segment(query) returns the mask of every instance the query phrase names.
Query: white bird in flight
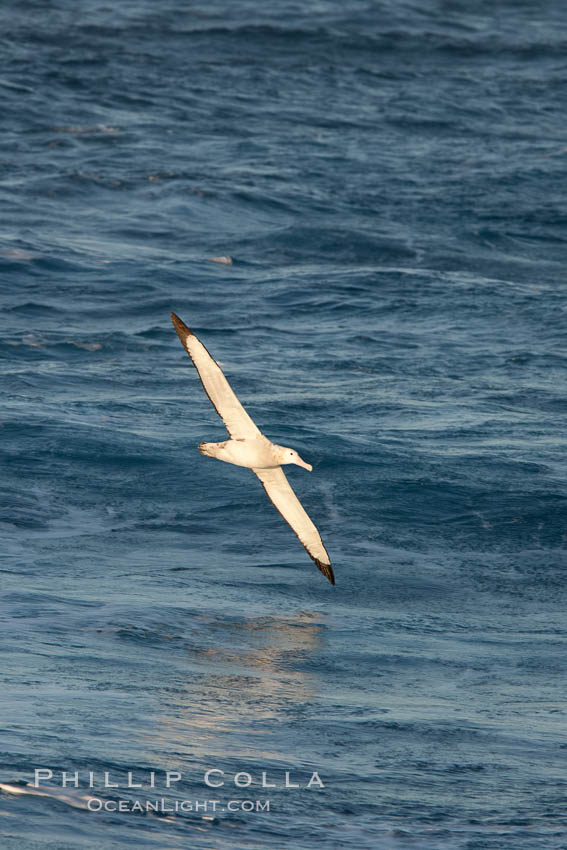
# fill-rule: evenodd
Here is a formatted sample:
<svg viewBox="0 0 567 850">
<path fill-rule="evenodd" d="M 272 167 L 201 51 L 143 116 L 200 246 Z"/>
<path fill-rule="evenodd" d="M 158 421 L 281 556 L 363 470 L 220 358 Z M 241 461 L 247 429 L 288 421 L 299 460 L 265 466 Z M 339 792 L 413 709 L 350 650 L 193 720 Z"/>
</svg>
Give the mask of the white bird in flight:
<svg viewBox="0 0 567 850">
<path fill-rule="evenodd" d="M 204 389 L 215 409 L 223 421 L 230 436 L 230 440 L 215 443 L 201 442 L 197 448 L 204 455 L 251 469 L 260 480 L 269 498 L 282 516 L 289 524 L 320 571 L 334 586 L 335 582 L 330 560 L 317 529 L 302 506 L 290 485 L 281 467 L 282 464 L 295 464 L 311 471 L 313 467 L 301 459 L 295 450 L 274 444 L 260 431 L 239 401 L 219 366 L 196 336 L 173 312 L 171 316 L 176 331 L 198 372 Z"/>
</svg>

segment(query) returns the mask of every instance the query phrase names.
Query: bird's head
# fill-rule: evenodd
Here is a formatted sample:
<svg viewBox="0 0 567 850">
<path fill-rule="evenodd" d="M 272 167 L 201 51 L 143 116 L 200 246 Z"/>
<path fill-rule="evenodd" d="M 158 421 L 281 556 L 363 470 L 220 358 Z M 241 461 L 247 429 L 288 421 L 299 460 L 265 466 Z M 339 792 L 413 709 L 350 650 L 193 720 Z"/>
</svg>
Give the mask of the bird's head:
<svg viewBox="0 0 567 850">
<path fill-rule="evenodd" d="M 301 459 L 296 451 L 288 447 L 278 446 L 278 458 L 280 465 L 285 464 L 296 464 L 312 472 L 312 466 Z"/>
</svg>

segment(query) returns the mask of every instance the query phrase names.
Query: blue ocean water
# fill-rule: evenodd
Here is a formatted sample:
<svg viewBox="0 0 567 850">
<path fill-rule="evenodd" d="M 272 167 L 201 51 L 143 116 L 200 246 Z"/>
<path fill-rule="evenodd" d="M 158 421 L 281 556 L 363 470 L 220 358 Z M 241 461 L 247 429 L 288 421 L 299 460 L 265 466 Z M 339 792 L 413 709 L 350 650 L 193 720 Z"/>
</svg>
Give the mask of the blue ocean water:
<svg viewBox="0 0 567 850">
<path fill-rule="evenodd" d="M 566 321 L 567 7 L 560 2 L 417 0 L 279 0 L 275 3 L 124 0 L 6 0 L 2 7 L 0 149 L 1 632 L 0 833 L 2 850 L 81 850 L 85 848 L 359 848 L 363 850 L 556 850 L 567 847 L 565 507 Z M 271 439 L 296 448 L 315 470 L 291 469 L 288 477 L 318 526 L 334 563 L 336 588 L 324 580 L 249 471 L 200 457 L 196 445 L 226 436 L 169 321 L 178 312 L 219 361 L 252 416 Z M 233 257 L 232 266 L 208 262 L 219 254 Z"/>
</svg>

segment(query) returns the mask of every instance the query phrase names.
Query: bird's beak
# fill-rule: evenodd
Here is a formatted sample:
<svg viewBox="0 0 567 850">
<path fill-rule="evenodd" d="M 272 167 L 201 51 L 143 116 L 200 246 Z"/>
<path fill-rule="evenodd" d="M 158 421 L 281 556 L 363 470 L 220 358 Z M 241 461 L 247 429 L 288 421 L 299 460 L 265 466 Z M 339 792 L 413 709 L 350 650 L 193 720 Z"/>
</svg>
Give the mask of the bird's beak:
<svg viewBox="0 0 567 850">
<path fill-rule="evenodd" d="M 312 465 L 309 464 L 304 461 L 298 456 L 298 458 L 296 462 L 296 464 L 308 470 L 308 471 L 312 471 Z"/>
</svg>

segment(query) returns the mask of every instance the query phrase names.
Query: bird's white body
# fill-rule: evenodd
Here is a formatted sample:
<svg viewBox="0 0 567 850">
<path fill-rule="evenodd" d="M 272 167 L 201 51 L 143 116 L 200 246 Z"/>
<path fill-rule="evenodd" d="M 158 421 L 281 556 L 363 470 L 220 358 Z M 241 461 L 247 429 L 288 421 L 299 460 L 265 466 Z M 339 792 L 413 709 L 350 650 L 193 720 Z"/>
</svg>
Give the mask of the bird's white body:
<svg viewBox="0 0 567 850">
<path fill-rule="evenodd" d="M 252 439 L 232 439 L 218 443 L 202 442 L 198 447 L 201 454 L 240 466 L 251 468 L 258 468 L 263 469 L 276 468 L 283 463 L 294 463 L 310 470 L 312 467 L 304 462 L 293 450 L 274 444 L 263 436 Z M 294 458 L 286 459 L 286 452 L 293 452 Z"/>
<path fill-rule="evenodd" d="M 331 563 L 318 531 L 294 493 L 281 467 L 282 464 L 295 464 L 311 471 L 311 465 L 302 460 L 295 450 L 272 443 L 259 429 L 242 406 L 220 368 L 205 347 L 181 320 L 172 312 L 172 320 L 177 333 L 198 371 L 204 390 L 223 421 L 231 439 L 221 442 L 201 442 L 198 448 L 203 455 L 251 469 L 260 480 L 270 500 L 296 533 L 306 550 L 321 572 L 334 584 L 334 577 Z"/>
<path fill-rule="evenodd" d="M 203 455 L 244 467 L 251 468 L 255 466 L 262 468 L 275 467 L 279 465 L 273 456 L 270 443 L 259 438 L 254 439 L 229 440 L 215 443 L 205 442 L 199 444 L 199 450 Z"/>
</svg>

